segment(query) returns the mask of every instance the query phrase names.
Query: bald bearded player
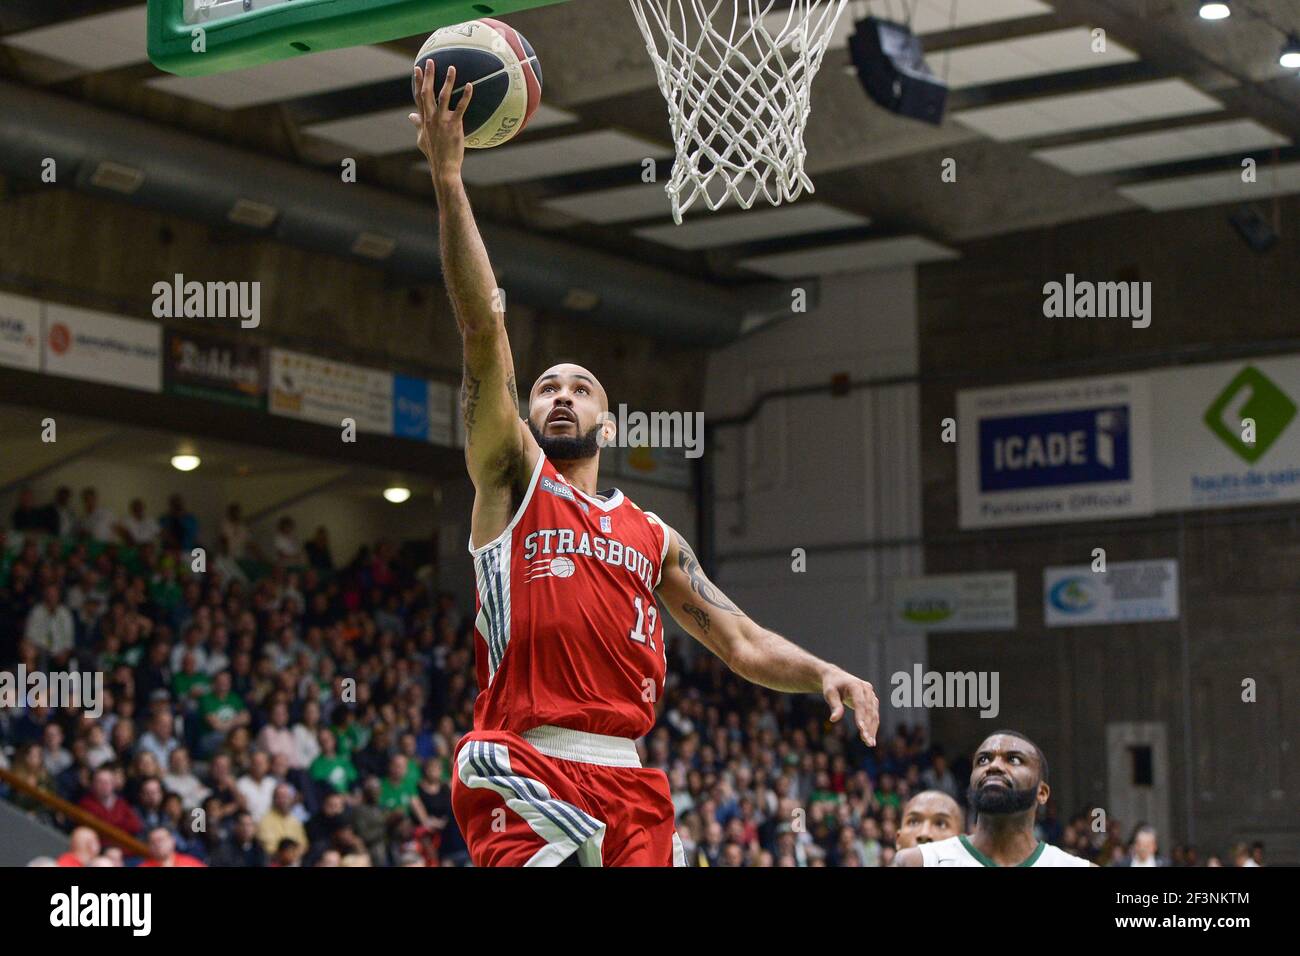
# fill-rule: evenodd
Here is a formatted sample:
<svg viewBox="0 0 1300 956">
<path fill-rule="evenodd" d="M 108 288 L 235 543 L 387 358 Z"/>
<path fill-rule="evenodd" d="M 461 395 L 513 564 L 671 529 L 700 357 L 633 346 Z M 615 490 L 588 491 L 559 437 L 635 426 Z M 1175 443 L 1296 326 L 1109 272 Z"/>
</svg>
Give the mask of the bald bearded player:
<svg viewBox="0 0 1300 956">
<path fill-rule="evenodd" d="M 641 510 L 616 489 L 597 491 L 600 447 L 615 438 L 606 392 L 593 373 L 576 364 L 548 368 L 530 387 L 527 420 L 520 419 L 514 364 L 492 268 L 461 180 L 464 141 L 461 119 L 473 93 L 468 84 L 455 110 L 449 107 L 454 69 L 435 95 L 432 76 L 417 69 L 419 145 L 429 162 L 438 204 L 443 273 L 464 345 L 462 402 L 468 471 L 475 488 L 469 543 L 477 584 L 476 659 L 478 686 L 473 730 L 457 744 L 452 806 L 475 865 L 685 866 L 666 774 L 641 767 L 635 741 L 652 729 L 665 675 L 664 635 L 656 597 L 686 631 L 745 679 L 775 690 L 823 694 L 835 722 L 850 708 L 863 741 L 874 746 L 879 704 L 871 685 L 754 623 L 709 580 L 687 542 L 656 515 Z"/>
<path fill-rule="evenodd" d="M 892 865 L 910 867 L 1006 867 L 1086 867 L 1094 864 L 1038 840 L 1033 830 L 1037 812 L 1049 799 L 1048 763 L 1039 746 L 1017 731 L 995 731 L 981 743 L 973 758 L 968 801 L 976 816 L 974 831 L 968 836 L 962 833 L 934 842 L 918 842 L 915 847 L 899 850 Z"/>
</svg>

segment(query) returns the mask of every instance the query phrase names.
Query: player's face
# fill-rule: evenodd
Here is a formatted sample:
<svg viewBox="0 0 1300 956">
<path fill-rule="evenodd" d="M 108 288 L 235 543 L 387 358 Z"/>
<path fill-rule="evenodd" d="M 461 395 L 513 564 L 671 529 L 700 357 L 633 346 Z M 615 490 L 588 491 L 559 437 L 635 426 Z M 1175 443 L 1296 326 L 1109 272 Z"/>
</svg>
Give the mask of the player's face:
<svg viewBox="0 0 1300 956">
<path fill-rule="evenodd" d="M 937 794 L 925 794 L 913 798 L 906 806 L 901 825 L 898 830 L 897 845 L 899 849 L 911 848 L 921 844 L 935 842 L 958 835 L 961 831 L 960 810 L 954 800 Z"/>
<path fill-rule="evenodd" d="M 599 438 L 603 433 L 606 440 L 613 438 L 612 424 L 602 422 L 602 414 L 608 410 L 605 392 L 593 375 L 581 366 L 561 365 L 550 369 L 537 380 L 530 395 L 529 426 L 548 457 L 564 459 L 591 457 L 599 449 Z"/>
<path fill-rule="evenodd" d="M 995 735 L 985 740 L 974 756 L 971 777 L 970 800 L 977 813 L 1002 814 L 1025 812 L 1037 804 L 1045 803 L 1050 792 L 1046 784 L 1041 782 L 1037 755 L 1032 746 L 1022 739 L 1006 735 Z"/>
</svg>

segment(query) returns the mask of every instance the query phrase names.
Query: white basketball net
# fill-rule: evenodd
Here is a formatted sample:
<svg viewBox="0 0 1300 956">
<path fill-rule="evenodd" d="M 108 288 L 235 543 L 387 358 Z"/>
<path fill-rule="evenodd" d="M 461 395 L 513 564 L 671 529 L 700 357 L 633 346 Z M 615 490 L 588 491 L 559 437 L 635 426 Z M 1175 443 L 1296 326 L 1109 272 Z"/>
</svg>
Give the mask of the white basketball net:
<svg viewBox="0 0 1300 956">
<path fill-rule="evenodd" d="M 804 130 L 810 111 L 810 86 L 847 0 L 629 0 L 646 42 L 667 105 L 677 157 L 667 189 L 676 223 L 698 197 L 714 211 L 731 199 L 747 209 L 761 196 L 774 205 L 794 200 L 814 187 L 804 172 Z"/>
</svg>

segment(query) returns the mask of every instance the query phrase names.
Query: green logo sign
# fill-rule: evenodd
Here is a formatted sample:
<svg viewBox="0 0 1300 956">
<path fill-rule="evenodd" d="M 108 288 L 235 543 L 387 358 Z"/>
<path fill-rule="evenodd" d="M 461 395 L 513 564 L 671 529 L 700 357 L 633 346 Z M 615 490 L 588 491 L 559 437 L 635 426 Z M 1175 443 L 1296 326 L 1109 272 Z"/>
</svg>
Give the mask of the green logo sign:
<svg viewBox="0 0 1300 956">
<path fill-rule="evenodd" d="M 919 624 L 932 624 L 949 619 L 956 611 L 944 597 L 922 597 L 906 600 L 902 615 L 908 621 Z"/>
<path fill-rule="evenodd" d="M 1297 412 L 1297 405 L 1278 386 L 1253 366 L 1247 366 L 1228 384 L 1205 413 L 1204 420 L 1210 430 L 1240 457 L 1252 464 L 1262 458 L 1290 424 Z M 1255 440 L 1252 444 L 1243 439 L 1244 419 L 1252 419 L 1255 425 Z"/>
</svg>

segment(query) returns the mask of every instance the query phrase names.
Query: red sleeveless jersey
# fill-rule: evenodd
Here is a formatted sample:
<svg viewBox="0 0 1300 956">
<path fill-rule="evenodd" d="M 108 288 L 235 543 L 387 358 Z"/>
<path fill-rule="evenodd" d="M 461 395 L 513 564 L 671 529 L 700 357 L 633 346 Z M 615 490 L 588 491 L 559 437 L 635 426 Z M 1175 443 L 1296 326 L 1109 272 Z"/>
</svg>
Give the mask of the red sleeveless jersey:
<svg viewBox="0 0 1300 956">
<path fill-rule="evenodd" d="M 652 729 L 665 675 L 663 631 L 654 594 L 668 545 L 666 527 L 655 514 L 643 511 L 616 490 L 606 500 L 590 497 L 571 485 L 541 454 L 519 508 L 502 534 L 481 548 L 470 547 L 476 572 L 476 670 L 480 690 L 475 703 L 475 729 L 522 732 L 543 724 L 626 738 L 640 738 Z"/>
</svg>

